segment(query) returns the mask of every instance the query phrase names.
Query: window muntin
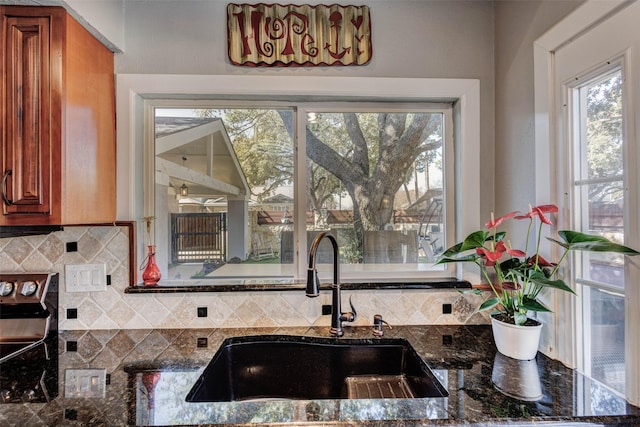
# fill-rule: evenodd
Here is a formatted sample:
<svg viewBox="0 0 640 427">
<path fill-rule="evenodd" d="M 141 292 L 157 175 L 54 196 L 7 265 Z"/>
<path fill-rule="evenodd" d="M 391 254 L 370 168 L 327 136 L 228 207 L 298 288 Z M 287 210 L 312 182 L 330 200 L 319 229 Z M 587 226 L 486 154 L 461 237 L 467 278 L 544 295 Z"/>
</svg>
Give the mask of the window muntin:
<svg viewBox="0 0 640 427">
<path fill-rule="evenodd" d="M 294 264 L 296 249 L 290 249 L 294 243 L 310 245 L 312 237 L 293 239 L 297 224 L 293 218 L 296 207 L 309 218 L 303 225 L 309 231 L 316 231 L 330 213 L 333 218 L 339 217 L 344 224 L 338 238 L 346 233 L 344 223 L 354 213 L 334 212 L 327 208 L 309 209 L 311 204 L 303 182 L 294 178 L 294 140 L 301 146 L 307 141 L 305 137 L 293 134 L 295 120 L 305 122 L 305 126 L 313 127 L 312 116 L 327 118 L 358 114 L 368 118 L 370 135 L 378 118 L 394 114 L 405 117 L 406 124 L 410 125 L 412 117 L 422 115 L 430 117 L 431 131 L 425 131 L 424 142 L 440 148 L 430 150 L 429 182 L 433 184 L 428 199 L 414 211 L 413 218 L 404 212 L 396 212 L 380 231 L 385 234 L 398 232 L 393 242 L 404 239 L 411 244 L 399 244 L 392 252 L 397 262 L 393 262 L 386 256 L 373 263 L 364 262 L 363 249 L 350 244 L 341 244 L 341 262 L 357 260 L 352 269 L 342 267 L 342 277 L 347 279 L 370 278 L 381 279 L 380 272 L 391 274 L 390 279 L 403 278 L 425 279 L 425 272 L 445 272 L 442 267 L 433 265 L 438 248 L 446 247 L 446 215 L 453 216 L 452 200 L 446 200 L 443 182 L 453 179 L 453 165 L 445 166 L 446 150 L 454 150 L 451 134 L 452 118 L 450 105 L 440 105 L 409 109 L 391 104 L 381 106 L 345 109 L 332 107 L 312 108 L 306 105 L 290 105 L 274 108 L 268 104 L 252 103 L 250 107 L 245 106 L 166 109 L 157 109 L 157 115 L 177 115 L 218 117 L 222 119 L 239 161 L 251 191 L 251 200 L 249 204 L 251 231 L 247 251 L 249 264 L 233 273 L 225 273 L 219 277 L 284 278 L 296 277 L 296 271 L 304 271 L 306 258 Z M 172 186 L 172 194 L 167 199 L 174 204 L 173 210 L 185 211 L 204 210 L 209 212 L 225 210 L 225 196 L 190 193 L 186 204 L 179 195 L 180 182 L 176 181 Z M 190 270 L 179 262 L 171 264 L 168 279 L 215 277 L 211 272 L 220 266 L 204 261 Z M 260 126 L 272 142 L 261 144 L 259 149 L 250 150 Z M 261 125 L 257 117 L 270 114 L 282 121 L 273 127 Z M 348 202 L 344 189 L 333 196 L 333 208 Z M 263 257 L 255 252 L 256 235 L 260 236 L 260 245 L 273 248 Z M 425 211 L 434 199 L 440 200 L 440 210 L 425 218 Z M 407 183 L 417 189 L 421 186 L 410 180 L 403 183 L 399 191 L 406 194 Z M 343 128 L 324 131 L 332 137 L 348 131 Z M 434 249 L 429 259 L 420 243 Z M 256 154 L 271 152 L 270 162 Z M 422 243 L 418 239 L 419 227 L 423 228 Z M 414 201 L 420 191 L 411 190 Z M 192 160 L 188 158 L 183 166 L 189 167 Z M 421 255 L 415 256 L 415 249 L 420 250 Z M 237 119 L 244 114 L 245 121 Z M 436 183 L 441 187 L 434 190 Z M 448 191 L 453 192 L 453 184 Z"/>
</svg>

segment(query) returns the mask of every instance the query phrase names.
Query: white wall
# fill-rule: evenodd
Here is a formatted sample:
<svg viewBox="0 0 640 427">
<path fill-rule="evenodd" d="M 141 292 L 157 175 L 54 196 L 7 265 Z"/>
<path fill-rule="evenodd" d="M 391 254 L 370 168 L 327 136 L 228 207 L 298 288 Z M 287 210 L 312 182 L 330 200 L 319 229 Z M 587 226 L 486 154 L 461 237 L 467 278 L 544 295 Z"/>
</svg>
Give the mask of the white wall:
<svg viewBox="0 0 640 427">
<path fill-rule="evenodd" d="M 68 5 L 67 9 L 71 9 L 74 17 L 82 23 L 87 23 L 97 31 L 93 34 L 113 51 L 122 51 L 125 49 L 124 40 L 124 4 L 125 0 L 65 0 L 64 2 Z"/>
<path fill-rule="evenodd" d="M 534 177 L 535 163 L 534 117 L 534 71 L 533 42 L 557 22 L 584 2 L 580 0 L 559 1 L 496 1 L 495 12 L 495 76 L 496 80 L 495 103 L 495 149 L 496 215 L 502 215 L 514 210 L 526 210 L 529 203 L 535 204 L 535 181 Z M 513 240 L 514 244 L 523 243 Z"/>
<path fill-rule="evenodd" d="M 481 104 L 481 163 L 487 167 L 483 169 L 482 207 L 483 217 L 487 216 L 493 204 L 493 124 L 494 120 L 493 1 L 455 1 L 371 0 L 358 2 L 370 6 L 372 24 L 373 58 L 367 65 L 346 67 L 260 68 L 239 67 L 231 64 L 227 56 L 226 1 L 218 0 L 134 0 L 125 0 L 125 51 L 116 56 L 116 72 L 120 74 L 172 74 L 280 76 L 400 77 L 427 78 L 474 78 L 480 80 Z M 317 0 L 303 3 L 325 3 Z"/>
</svg>

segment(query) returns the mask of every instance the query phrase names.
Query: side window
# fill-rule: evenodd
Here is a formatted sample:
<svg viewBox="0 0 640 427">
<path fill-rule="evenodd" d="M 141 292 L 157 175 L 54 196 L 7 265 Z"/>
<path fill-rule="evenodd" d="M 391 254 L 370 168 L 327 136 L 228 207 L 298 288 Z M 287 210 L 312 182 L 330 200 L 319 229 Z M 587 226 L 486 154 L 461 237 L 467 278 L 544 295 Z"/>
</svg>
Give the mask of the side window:
<svg viewBox="0 0 640 427">
<path fill-rule="evenodd" d="M 583 232 L 602 235 L 619 243 L 624 244 L 625 208 L 623 147 L 624 149 L 622 71 L 618 68 L 596 76 L 574 90 L 574 127 L 577 131 L 574 146 L 574 170 L 575 222 Z M 576 270 L 576 280 L 582 287 L 582 303 L 584 339 L 584 365 L 586 373 L 624 394 L 625 389 L 625 290 L 624 257 L 618 254 L 589 252 L 579 256 L 579 266 Z"/>
</svg>

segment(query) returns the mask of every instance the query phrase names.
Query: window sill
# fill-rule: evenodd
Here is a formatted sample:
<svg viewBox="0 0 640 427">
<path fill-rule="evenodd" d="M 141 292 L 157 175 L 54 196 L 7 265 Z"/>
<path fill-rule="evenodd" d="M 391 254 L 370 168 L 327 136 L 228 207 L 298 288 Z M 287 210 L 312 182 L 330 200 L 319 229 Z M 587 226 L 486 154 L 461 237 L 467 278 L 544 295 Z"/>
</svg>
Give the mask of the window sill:
<svg viewBox="0 0 640 427">
<path fill-rule="evenodd" d="M 130 294 L 159 293 L 181 293 L 204 292 L 237 292 L 260 291 L 304 291 L 305 283 L 292 280 L 282 280 L 274 281 L 255 279 L 250 280 L 221 280 L 214 283 L 210 280 L 166 281 L 157 286 L 145 286 L 141 284 L 126 288 L 124 292 Z M 430 290 L 458 290 L 471 289 L 472 285 L 468 282 L 455 279 L 435 279 L 418 282 L 414 281 L 361 282 L 345 283 L 340 284 L 343 290 L 368 290 L 372 289 L 389 290 L 413 289 Z M 321 290 L 330 290 L 330 284 L 321 285 Z"/>
</svg>

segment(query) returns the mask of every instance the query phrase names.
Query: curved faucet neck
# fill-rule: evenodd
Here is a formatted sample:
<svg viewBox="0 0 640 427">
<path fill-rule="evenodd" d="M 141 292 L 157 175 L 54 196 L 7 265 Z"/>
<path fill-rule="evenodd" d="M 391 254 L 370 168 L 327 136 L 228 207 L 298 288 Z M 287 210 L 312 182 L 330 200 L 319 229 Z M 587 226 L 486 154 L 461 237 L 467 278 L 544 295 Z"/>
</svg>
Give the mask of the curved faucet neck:
<svg viewBox="0 0 640 427">
<path fill-rule="evenodd" d="M 339 284 L 339 253 L 338 244 L 336 239 L 333 235 L 326 232 L 320 232 L 315 238 L 310 248 L 309 255 L 309 270 L 315 270 L 315 266 L 316 262 L 315 260 L 318 247 L 320 243 L 325 237 L 328 238 L 332 245 L 333 251 L 333 284 Z"/>
</svg>

